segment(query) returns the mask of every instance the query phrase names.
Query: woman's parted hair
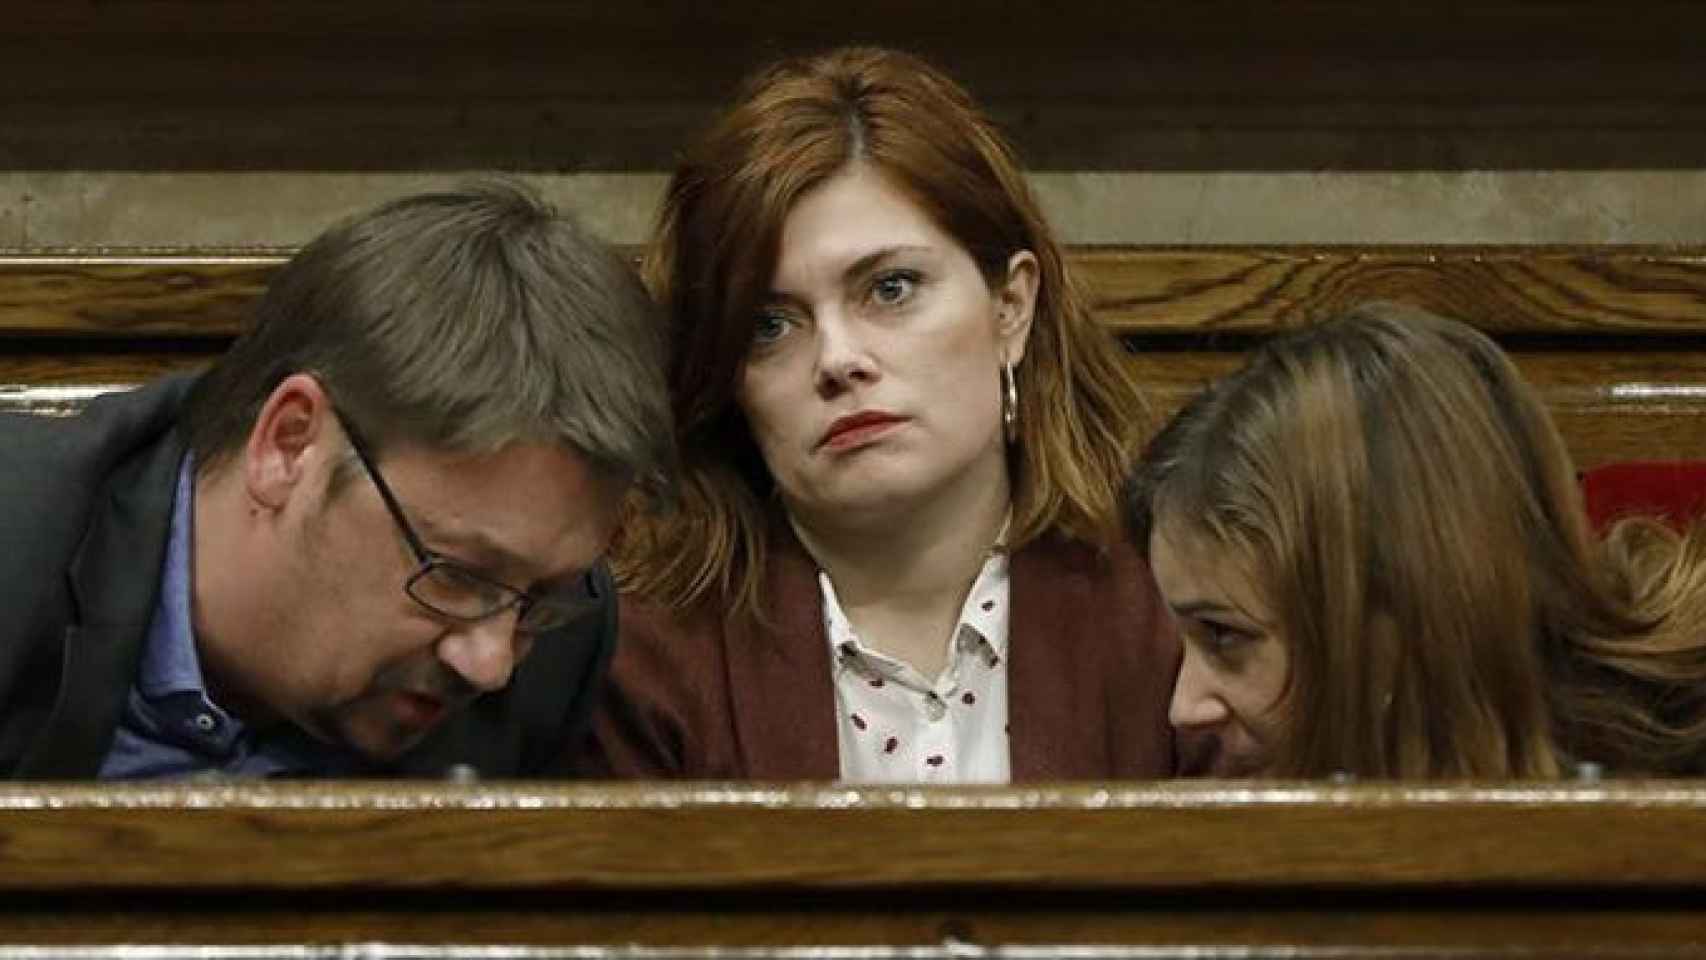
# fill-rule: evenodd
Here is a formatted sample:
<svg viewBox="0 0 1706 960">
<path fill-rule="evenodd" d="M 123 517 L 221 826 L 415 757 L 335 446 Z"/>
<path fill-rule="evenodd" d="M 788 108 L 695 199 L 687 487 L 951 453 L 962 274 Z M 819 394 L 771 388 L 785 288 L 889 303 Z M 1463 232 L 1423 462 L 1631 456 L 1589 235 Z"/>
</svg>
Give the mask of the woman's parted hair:
<svg viewBox="0 0 1706 960">
<path fill-rule="evenodd" d="M 200 471 L 210 468 L 239 449 L 264 401 L 280 381 L 297 371 L 313 373 L 378 450 L 401 441 L 454 452 L 490 452 L 519 440 L 569 446 L 611 476 L 661 493 L 675 468 L 674 440 L 663 376 L 663 336 L 659 313 L 633 270 L 611 248 L 517 183 L 490 181 L 455 190 L 404 197 L 341 222 L 307 245 L 271 279 L 246 328 L 228 353 L 195 385 L 188 407 L 189 441 Z"/>
<path fill-rule="evenodd" d="M 1280 706 L 1288 733 L 1275 758 L 1274 773 L 1293 776 L 1438 777 L 1552 776 L 1570 759 L 1593 759 L 1625 769 L 1674 772 L 1698 763 L 1706 712 L 1706 681 L 1706 633 L 1699 632 L 1706 589 L 1701 563 L 1684 562 L 1680 540 L 1654 523 L 1629 522 L 1600 544 L 1589 530 L 1570 457 L 1549 415 L 1501 350 L 1477 330 L 1412 307 L 1374 303 L 1261 346 L 1243 369 L 1199 395 L 1153 440 L 1129 487 L 1128 520 L 1140 551 L 1155 533 L 1205 537 L 1251 562 L 1289 648 L 1290 672 Z M 1686 549 L 1702 553 L 1698 532 Z"/>
<path fill-rule="evenodd" d="M 775 272 L 784 220 L 802 196 L 856 162 L 874 169 L 968 251 L 989 284 L 1005 283 L 1010 256 L 1025 249 L 1037 256 L 1040 284 L 1027 353 L 1015 370 L 1020 396 L 1020 438 L 1010 457 L 1015 496 L 1010 542 L 1017 545 L 1050 531 L 1102 543 L 1118 534 L 1118 492 L 1126 463 L 1149 426 L 1143 401 L 1116 340 L 1095 322 L 1007 142 L 956 82 L 912 55 L 875 48 L 849 48 L 773 64 L 748 79 L 734 103 L 686 152 L 669 185 L 644 274 L 667 311 L 671 343 L 669 385 L 684 461 L 683 510 L 630 524 L 618 553 L 626 587 L 682 607 L 718 595 L 738 612 L 757 614 L 767 535 L 762 504 L 773 485 L 734 397 L 751 341 L 754 319 Z"/>
</svg>

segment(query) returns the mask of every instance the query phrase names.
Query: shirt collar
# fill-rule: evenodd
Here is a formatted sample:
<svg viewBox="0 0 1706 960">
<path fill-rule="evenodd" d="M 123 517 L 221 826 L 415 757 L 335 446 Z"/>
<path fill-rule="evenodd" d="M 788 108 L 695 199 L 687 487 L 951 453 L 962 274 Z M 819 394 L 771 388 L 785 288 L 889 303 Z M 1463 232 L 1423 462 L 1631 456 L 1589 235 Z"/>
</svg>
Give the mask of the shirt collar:
<svg viewBox="0 0 1706 960">
<path fill-rule="evenodd" d="M 990 550 L 962 606 L 955 630 L 956 642 L 965 642 L 968 627 L 973 631 L 987 652 L 998 658 L 1006 657 L 1010 618 L 1009 559 L 1005 549 Z M 853 656 L 867 656 L 871 654 L 860 641 L 840 603 L 833 584 L 827 572 L 819 569 L 818 577 L 832 659 L 840 668 Z"/>
<path fill-rule="evenodd" d="M 207 694 L 195 640 L 191 610 L 193 575 L 194 511 L 194 470 L 192 457 L 186 453 L 179 470 L 158 600 L 145 642 L 137 682 L 139 693 L 151 700 L 179 694 L 194 694 L 216 710 Z"/>
</svg>

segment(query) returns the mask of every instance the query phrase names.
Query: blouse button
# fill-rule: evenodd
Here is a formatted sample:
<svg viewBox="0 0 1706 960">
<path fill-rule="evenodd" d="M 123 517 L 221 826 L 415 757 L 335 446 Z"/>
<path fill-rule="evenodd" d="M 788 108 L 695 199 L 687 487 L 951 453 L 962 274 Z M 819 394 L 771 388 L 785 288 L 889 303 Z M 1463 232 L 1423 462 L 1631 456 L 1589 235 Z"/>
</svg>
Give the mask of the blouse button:
<svg viewBox="0 0 1706 960">
<path fill-rule="evenodd" d="M 925 708 L 928 719 L 933 722 L 941 720 L 946 714 L 946 704 L 936 693 L 932 692 L 925 697 Z"/>
</svg>

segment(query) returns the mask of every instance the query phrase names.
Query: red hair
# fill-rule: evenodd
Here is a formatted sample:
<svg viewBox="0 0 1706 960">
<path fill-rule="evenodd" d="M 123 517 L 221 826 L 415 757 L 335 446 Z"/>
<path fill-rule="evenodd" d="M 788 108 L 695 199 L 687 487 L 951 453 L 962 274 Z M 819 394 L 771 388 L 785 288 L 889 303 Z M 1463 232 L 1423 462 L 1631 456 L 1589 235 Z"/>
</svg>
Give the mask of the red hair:
<svg viewBox="0 0 1706 960">
<path fill-rule="evenodd" d="M 1010 541 L 1016 546 L 1050 530 L 1101 543 L 1118 536 L 1118 493 L 1124 465 L 1147 424 L 1130 373 L 1112 336 L 1095 322 L 1007 142 L 961 87 L 925 62 L 908 54 L 874 48 L 849 48 L 772 65 L 749 78 L 733 105 L 686 152 L 668 188 L 645 270 L 647 281 L 666 308 L 672 342 L 668 382 L 685 460 L 684 509 L 629 535 L 621 566 L 631 587 L 680 604 L 719 590 L 740 608 L 756 612 L 758 574 L 763 568 L 762 500 L 773 486 L 734 398 L 751 340 L 752 322 L 774 276 L 785 217 L 804 195 L 856 162 L 879 173 L 970 254 L 991 287 L 1005 281 L 1011 255 L 1028 249 L 1038 259 L 1039 289 L 1027 352 L 1016 370 L 1020 394 L 1020 439 L 1012 453 L 1014 515 Z"/>
</svg>

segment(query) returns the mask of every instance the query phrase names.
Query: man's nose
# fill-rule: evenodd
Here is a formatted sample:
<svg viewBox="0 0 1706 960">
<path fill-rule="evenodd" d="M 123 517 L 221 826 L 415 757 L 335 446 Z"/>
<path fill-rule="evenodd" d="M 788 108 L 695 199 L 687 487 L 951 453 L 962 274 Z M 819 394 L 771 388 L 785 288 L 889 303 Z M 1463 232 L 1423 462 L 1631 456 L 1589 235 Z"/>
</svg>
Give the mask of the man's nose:
<svg viewBox="0 0 1706 960">
<path fill-rule="evenodd" d="M 1187 648 L 1177 677 L 1169 709 L 1169 720 L 1175 728 L 1183 729 L 1208 727 L 1226 722 L 1230 712 L 1213 677 L 1212 671 L 1207 670 L 1196 655 Z"/>
<path fill-rule="evenodd" d="M 522 648 L 516 625 L 519 614 L 515 608 L 511 608 L 477 621 L 459 624 L 442 639 L 438 648 L 438 658 L 480 692 L 496 691 L 506 686 L 520 657 Z"/>
</svg>

